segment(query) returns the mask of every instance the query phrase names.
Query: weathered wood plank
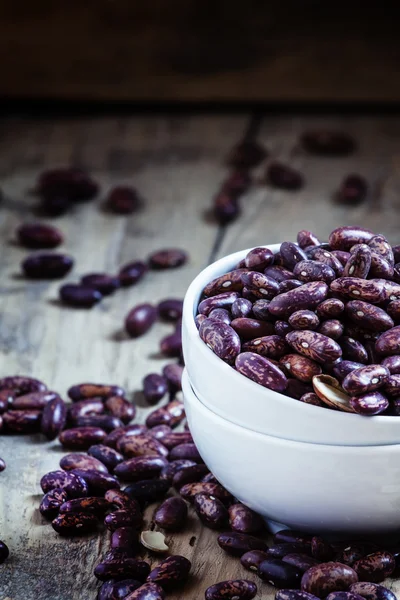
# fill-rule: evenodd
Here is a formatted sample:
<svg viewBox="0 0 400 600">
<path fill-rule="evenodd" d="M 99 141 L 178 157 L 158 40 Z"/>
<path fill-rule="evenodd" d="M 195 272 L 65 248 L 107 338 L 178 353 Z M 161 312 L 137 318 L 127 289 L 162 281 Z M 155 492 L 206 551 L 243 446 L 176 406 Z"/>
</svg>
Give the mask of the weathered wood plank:
<svg viewBox="0 0 400 600">
<path fill-rule="evenodd" d="M 22 119 L 0 125 L 0 160 L 1 186 L 6 196 L 0 215 L 2 249 L 0 260 L 2 279 L 0 290 L 1 314 L 0 347 L 3 374 L 19 372 L 36 375 L 63 395 L 71 384 L 85 380 L 111 381 L 127 387 L 130 398 L 141 386 L 142 377 L 149 371 L 159 372 L 168 361 L 159 357 L 158 340 L 172 328 L 159 323 L 146 337 L 136 341 L 126 339 L 121 330 L 124 316 L 134 304 L 151 299 L 155 302 L 167 296 L 182 297 L 189 282 L 206 264 L 217 229 L 205 221 L 203 215 L 223 175 L 222 161 L 227 148 L 242 136 L 248 117 L 217 118 L 197 116 L 181 118 L 110 119 L 81 121 L 75 120 L 36 123 Z M 101 183 L 105 192 L 112 184 L 123 181 L 135 184 L 145 200 L 144 210 L 128 218 L 109 215 L 101 210 L 101 202 L 78 206 L 74 212 L 56 221 L 65 234 L 66 242 L 62 250 L 76 257 L 76 266 L 68 279 L 73 282 L 86 272 L 96 270 L 114 271 L 123 263 L 136 258 L 144 258 L 154 249 L 167 246 L 187 248 L 191 256 L 190 264 L 174 272 L 150 273 L 138 287 L 122 290 L 91 311 L 68 310 L 57 303 L 58 283 L 28 282 L 18 276 L 19 263 L 27 252 L 11 243 L 13 230 L 20 222 L 31 218 L 31 207 L 37 201 L 26 194 L 40 169 L 71 162 L 88 168 Z M 2 568 L 0 598 L 47 600 L 95 597 L 96 582 L 92 574 L 94 565 L 107 548 L 106 536 L 81 540 L 62 540 L 40 516 L 37 509 L 40 498 L 39 479 L 44 472 L 56 468 L 62 453 L 58 443 L 46 444 L 36 436 L 0 438 L 0 453 L 9 465 L 1 476 L 0 497 L 0 536 L 10 544 L 11 558 Z M 203 546 L 208 551 L 214 535 L 203 531 L 193 518 L 192 527 L 172 541 L 172 550 L 194 557 L 194 569 L 201 574 L 194 581 L 193 598 L 202 596 L 200 580 L 212 583 L 204 568 Z M 139 420 L 149 411 L 139 396 Z M 193 534 L 197 541 L 193 547 L 188 544 Z"/>
<path fill-rule="evenodd" d="M 243 217 L 227 229 L 217 256 L 222 256 L 237 250 L 257 245 L 295 239 L 297 231 L 304 228 L 313 230 L 321 239 L 326 239 L 331 229 L 344 224 L 358 224 L 383 233 L 394 243 L 398 243 L 398 214 L 400 181 L 398 151 L 400 136 L 400 119 L 396 117 L 373 118 L 369 117 L 334 118 L 320 117 L 271 117 L 265 116 L 258 138 L 271 152 L 265 164 L 256 170 L 257 183 L 242 201 Z M 358 142 L 358 151 L 347 158 L 323 158 L 305 154 L 298 144 L 299 137 L 304 131 L 319 127 L 350 131 Z M 274 159 L 290 164 L 305 175 L 305 187 L 298 192 L 283 191 L 272 188 L 263 181 L 265 166 Z M 343 177 L 351 173 L 358 173 L 365 176 L 370 186 L 367 200 L 358 206 L 350 207 L 338 204 L 334 197 Z"/>
</svg>

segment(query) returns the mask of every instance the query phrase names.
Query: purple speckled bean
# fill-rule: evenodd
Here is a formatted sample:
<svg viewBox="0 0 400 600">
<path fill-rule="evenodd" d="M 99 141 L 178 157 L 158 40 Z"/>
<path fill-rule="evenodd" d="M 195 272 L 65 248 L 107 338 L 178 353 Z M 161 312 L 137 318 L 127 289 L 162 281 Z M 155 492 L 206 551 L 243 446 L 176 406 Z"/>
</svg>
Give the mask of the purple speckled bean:
<svg viewBox="0 0 400 600">
<path fill-rule="evenodd" d="M 240 557 L 247 552 L 253 550 L 260 550 L 265 552 L 267 549 L 266 543 L 262 540 L 256 537 L 246 534 L 235 532 L 230 532 L 226 533 L 223 533 L 218 536 L 218 544 L 224 551 L 233 556 L 238 556 Z"/>
<path fill-rule="evenodd" d="M 168 451 L 162 443 L 148 434 L 141 434 L 133 436 L 122 436 L 117 443 L 117 448 L 125 457 L 144 456 L 162 456 L 166 457 L 168 455 Z"/>
<path fill-rule="evenodd" d="M 136 338 L 146 333 L 150 329 L 157 319 L 157 311 L 155 307 L 146 303 L 135 306 L 128 314 L 125 319 L 125 328 L 129 336 Z"/>
<path fill-rule="evenodd" d="M 119 270 L 118 277 L 121 286 L 126 287 L 134 285 L 140 281 L 148 271 L 148 266 L 144 262 L 140 261 L 135 261 L 125 265 Z"/>
<path fill-rule="evenodd" d="M 345 314 L 351 321 L 364 328 L 377 332 L 385 331 L 392 328 L 395 325 L 392 319 L 383 309 L 366 302 L 359 300 L 354 300 L 347 303 L 345 309 Z"/>
<path fill-rule="evenodd" d="M 375 347 L 377 352 L 382 356 L 396 355 L 400 353 L 400 326 L 397 326 L 381 334 L 376 342 Z"/>
<path fill-rule="evenodd" d="M 280 283 L 285 280 L 294 278 L 293 272 L 280 265 L 276 264 L 266 268 L 264 271 L 264 274 Z"/>
<path fill-rule="evenodd" d="M 293 565 L 284 562 L 279 558 L 270 557 L 262 562 L 259 568 L 258 574 L 262 580 L 266 581 L 270 584 L 279 588 L 298 588 L 300 584 L 300 580 L 302 575 L 302 571 Z"/>
<path fill-rule="evenodd" d="M 214 279 L 206 285 L 203 291 L 204 295 L 208 297 L 212 297 L 228 291 L 230 292 L 233 291 L 240 292 L 243 288 L 244 285 L 241 277 L 242 273 L 246 273 L 246 269 L 236 269 L 218 277 Z"/>
<path fill-rule="evenodd" d="M 200 302 L 198 309 L 199 313 L 208 316 L 211 311 L 216 308 L 229 308 L 240 296 L 238 292 L 225 292 L 212 297 L 207 298 Z"/>
<path fill-rule="evenodd" d="M 220 529 L 226 527 L 228 520 L 228 512 L 222 501 L 208 494 L 202 493 L 194 495 L 194 507 L 199 518 L 204 525 L 212 529 Z"/>
<path fill-rule="evenodd" d="M 291 242 L 283 242 L 280 247 L 280 254 L 283 260 L 283 266 L 290 270 L 294 269 L 295 265 L 301 261 L 307 260 L 307 256 L 303 250 L 296 244 Z"/>
<path fill-rule="evenodd" d="M 71 453 L 61 458 L 59 463 L 61 468 L 66 471 L 70 471 L 76 469 L 92 469 L 104 473 L 108 473 L 107 467 L 100 461 L 94 457 L 86 454 L 76 453 Z"/>
<path fill-rule="evenodd" d="M 238 372 L 259 384 L 275 391 L 281 392 L 285 390 L 287 385 L 287 379 L 283 372 L 268 359 L 255 353 L 245 352 L 238 355 L 235 362 L 235 367 Z"/>
<path fill-rule="evenodd" d="M 261 516 L 246 506 L 240 503 L 230 505 L 229 510 L 229 523 L 232 530 L 241 533 L 249 534 L 262 532 L 265 528 L 265 524 Z"/>
<path fill-rule="evenodd" d="M 24 395 L 30 393 L 37 392 L 41 392 L 47 390 L 47 386 L 42 382 L 40 380 L 29 377 L 21 376 L 8 376 L 0 379 L 0 390 L 12 390 L 18 396 Z"/>
<path fill-rule="evenodd" d="M 257 247 L 248 252 L 244 260 L 245 267 L 254 271 L 264 271 L 264 269 L 273 264 L 274 260 L 274 256 L 271 250 L 267 248 Z"/>
<path fill-rule="evenodd" d="M 311 556 L 303 553 L 289 553 L 282 557 L 283 562 L 285 562 L 294 566 L 301 570 L 303 573 L 313 566 L 319 564 L 319 561 Z M 305 592 L 297 592 L 301 594 L 305 594 Z"/>
<path fill-rule="evenodd" d="M 313 331 L 303 330 L 298 331 L 292 331 L 286 335 L 286 340 L 293 349 L 300 354 L 317 362 L 323 364 L 328 362 L 332 362 L 341 357 L 342 351 L 339 345 L 332 339 L 322 334 Z"/>
<path fill-rule="evenodd" d="M 278 293 L 280 294 L 302 286 L 305 283 L 302 281 L 297 280 L 299 279 L 288 279 L 290 280 L 285 280 L 280 283 L 279 284 L 279 289 Z"/>
<path fill-rule="evenodd" d="M 374 236 L 369 240 L 368 245 L 372 251 L 380 255 L 384 259 L 391 265 L 394 265 L 395 261 L 394 260 L 394 254 L 392 248 L 386 238 L 382 235 L 379 234 Z"/>
<path fill-rule="evenodd" d="M 335 562 L 327 562 L 312 567 L 304 573 L 301 582 L 301 590 L 314 594 L 320 598 L 325 597 L 330 593 L 334 591 L 345 591 L 354 583 L 358 581 L 357 573 L 350 566 Z"/>
<path fill-rule="evenodd" d="M 349 588 L 350 592 L 361 596 L 367 600 L 398 600 L 394 593 L 387 588 L 383 586 L 369 582 L 358 582 L 353 584 Z"/>
<path fill-rule="evenodd" d="M 396 374 L 389 376 L 385 385 L 383 389 L 384 393 L 391 398 L 400 397 L 400 375 Z"/>
<path fill-rule="evenodd" d="M 40 483 L 43 492 L 47 493 L 56 488 L 61 488 L 66 492 L 69 498 L 77 498 L 87 496 L 89 489 L 87 483 L 79 475 L 69 472 L 59 470 L 57 471 L 53 471 L 46 474 L 41 478 Z"/>
<path fill-rule="evenodd" d="M 315 281 L 323 281 L 329 285 L 336 277 L 336 273 L 329 265 L 319 261 L 306 259 L 297 263 L 295 266 L 293 271 L 295 276 L 304 283 Z"/>
<path fill-rule="evenodd" d="M 244 317 L 252 317 L 252 303 L 248 300 L 244 298 L 239 298 L 231 305 L 231 313 L 234 319 Z"/>
<path fill-rule="evenodd" d="M 341 382 L 348 374 L 356 369 L 360 368 L 364 366 L 362 363 L 350 360 L 343 360 L 337 364 L 333 368 L 333 375 Z"/>
<path fill-rule="evenodd" d="M 389 315 L 393 320 L 395 323 L 399 323 L 400 319 L 400 300 L 394 300 L 390 302 L 386 308 L 386 310 Z"/>
<path fill-rule="evenodd" d="M 343 271 L 343 277 L 354 277 L 359 278 L 366 279 L 369 273 L 371 265 L 371 259 L 372 254 L 371 250 L 368 245 L 364 244 L 359 244 L 353 249 Z"/>
<path fill-rule="evenodd" d="M 313 387 L 309 384 L 305 383 L 293 378 L 287 378 L 287 387 L 284 393 L 287 396 L 299 400 L 303 395 L 308 393 L 313 392 Z"/>
<path fill-rule="evenodd" d="M 154 522 L 160 527 L 168 531 L 179 531 L 185 526 L 187 519 L 188 512 L 187 505 L 183 499 L 175 496 L 167 499 L 158 507 L 153 517 Z"/>
<path fill-rule="evenodd" d="M 291 315 L 294 312 L 301 309 L 312 309 L 317 307 L 319 303 L 326 299 L 328 292 L 328 286 L 323 282 L 310 282 L 312 283 L 307 283 L 300 287 L 279 295 L 272 299 L 269 308 L 271 314 L 278 318 L 287 317 Z"/>
<path fill-rule="evenodd" d="M 93 470 L 75 469 L 74 471 L 68 472 L 76 475 L 86 483 L 89 489 L 90 495 L 103 496 L 107 490 L 112 489 L 115 491 L 119 490 L 120 485 L 117 479 L 112 475 Z"/>
<path fill-rule="evenodd" d="M 212 310 L 209 314 L 208 318 L 222 322 L 228 325 L 230 325 L 232 318 L 228 310 L 221 308 L 217 308 Z"/>
<path fill-rule="evenodd" d="M 318 247 L 316 248 L 312 248 L 307 251 L 307 258 L 323 263 L 330 267 L 335 273 L 338 277 L 342 276 L 343 272 L 343 267 L 341 262 L 328 250 L 322 247 Z"/>
<path fill-rule="evenodd" d="M 207 317 L 206 316 L 202 314 L 198 314 L 195 318 L 195 323 L 197 330 L 199 330 L 202 323 Z"/>
<path fill-rule="evenodd" d="M 279 284 L 274 279 L 256 271 L 241 272 L 241 278 L 244 286 L 247 288 L 255 295 L 259 298 L 263 298 L 270 299 L 274 297 L 278 292 L 279 288 Z"/>
<path fill-rule="evenodd" d="M 70 398 L 74 402 L 90 398 L 99 397 L 105 399 L 115 395 L 124 396 L 125 390 L 121 387 L 114 385 L 90 383 L 83 383 L 70 387 L 67 392 L 67 393 Z"/>
<path fill-rule="evenodd" d="M 136 414 L 136 409 L 135 405 L 125 398 L 118 396 L 112 396 L 105 400 L 104 405 L 105 409 L 114 417 L 118 419 L 123 423 L 126 424 L 133 420 Z"/>
<path fill-rule="evenodd" d="M 139 424 L 135 424 L 131 425 L 128 425 L 117 429 L 108 434 L 103 441 L 104 445 L 108 446 L 112 448 L 116 449 L 118 440 L 124 435 L 136 435 L 146 433 L 147 427 L 143 425 Z"/>
<path fill-rule="evenodd" d="M 300 248 L 304 249 L 311 246 L 317 246 L 321 244 L 320 240 L 310 231 L 306 230 L 302 230 L 298 232 L 297 237 L 297 243 L 300 247 Z"/>
<path fill-rule="evenodd" d="M 317 315 L 320 319 L 324 319 L 337 318 L 343 313 L 345 304 L 340 300 L 336 298 L 327 298 L 316 307 L 315 311 Z"/>
<path fill-rule="evenodd" d="M 239 318 L 235 319 L 231 322 L 231 326 L 241 338 L 241 339 L 246 340 L 251 340 L 257 337 L 262 337 L 274 334 L 274 326 L 272 322 L 248 318 Z"/>
<path fill-rule="evenodd" d="M 287 354 L 281 358 L 279 362 L 288 372 L 292 376 L 301 381 L 306 383 L 312 381 L 313 376 L 318 375 L 322 372 L 321 367 L 315 362 L 309 358 L 296 354 Z"/>
<path fill-rule="evenodd" d="M 319 324 L 319 319 L 314 312 L 309 310 L 304 309 L 302 310 L 298 310 L 291 314 L 288 320 L 289 324 L 295 329 L 304 329 L 313 330 L 317 328 Z"/>
<path fill-rule="evenodd" d="M 374 236 L 373 232 L 365 228 L 354 226 L 344 226 L 336 229 L 331 232 L 328 242 L 332 249 L 349 251 L 355 244 L 368 243 Z"/>
<path fill-rule="evenodd" d="M 188 255 L 184 250 L 176 248 L 168 248 L 156 251 L 149 255 L 148 260 L 149 267 L 155 270 L 162 270 L 167 269 L 176 268 L 186 263 L 188 259 Z"/>
<path fill-rule="evenodd" d="M 274 325 L 274 330 L 276 334 L 277 335 L 284 338 L 289 332 L 293 330 L 293 328 L 290 324 L 285 321 L 277 320 Z"/>
<path fill-rule="evenodd" d="M 119 287 L 120 283 L 119 278 L 105 273 L 90 273 L 81 277 L 81 284 L 87 287 L 92 288 L 98 291 L 104 296 L 110 295 L 116 291 Z"/>
<path fill-rule="evenodd" d="M 207 588 L 205 592 L 205 600 L 251 600 L 257 595 L 257 587 L 255 583 L 251 581 L 243 579 L 236 580 L 229 580 L 217 583 Z"/>
<path fill-rule="evenodd" d="M 241 561 L 242 566 L 251 571 L 257 572 L 260 565 L 263 561 L 269 558 L 268 554 L 261 550 L 250 550 L 241 556 L 240 563 Z"/>
<path fill-rule="evenodd" d="M 400 355 L 392 355 L 394 356 L 389 356 L 384 359 L 381 361 L 381 365 L 387 368 L 389 371 L 391 375 L 400 374 Z"/>
<path fill-rule="evenodd" d="M 90 415 L 79 417 L 76 422 L 76 427 L 81 429 L 86 428 L 99 428 L 106 432 L 109 432 L 124 425 L 121 420 L 111 415 L 105 414 L 93 414 L 95 415 Z M 101 441 L 105 438 L 100 439 L 100 434 L 96 434 L 92 432 L 93 435 L 98 435 L 96 441 Z M 70 443 L 71 439 L 69 434 L 65 434 L 68 438 Z"/>
<path fill-rule="evenodd" d="M 283 338 L 277 335 L 271 335 L 253 339 L 243 344 L 242 350 L 246 352 L 254 352 L 268 358 L 278 359 L 289 351 L 289 347 Z"/>
<path fill-rule="evenodd" d="M 59 295 L 62 302 L 67 305 L 78 308 L 91 308 L 101 300 L 103 296 L 99 291 L 93 288 L 79 284 L 65 284 L 59 288 Z"/>
<path fill-rule="evenodd" d="M 131 579 L 125 579 L 120 581 L 109 580 L 104 583 L 99 590 L 97 600 L 120 600 L 126 597 L 139 588 L 143 584 L 137 580 Z"/>
<path fill-rule="evenodd" d="M 385 385 L 391 373 L 386 368 L 380 365 L 367 365 L 350 372 L 345 378 L 342 383 L 343 388 L 349 395 L 360 395 L 377 390 Z"/>
<path fill-rule="evenodd" d="M 394 275 L 394 266 L 388 262 L 379 254 L 372 252 L 371 255 L 371 267 L 369 272 L 369 276 L 371 277 L 387 279 L 392 279 Z"/>
<path fill-rule="evenodd" d="M 318 330 L 319 333 L 328 337 L 334 340 L 338 340 L 342 336 L 344 329 L 344 327 L 341 321 L 334 319 L 330 319 L 322 322 L 319 327 Z"/>
<path fill-rule="evenodd" d="M 369 581 L 375 583 L 379 583 L 392 574 L 396 566 L 394 556 L 385 550 L 380 550 L 360 559 L 354 563 L 353 568 L 361 581 Z"/>
<path fill-rule="evenodd" d="M 167 321 L 174 323 L 182 317 L 183 303 L 182 299 L 171 298 L 167 298 L 159 303 L 157 307 L 158 313 L 161 318 Z"/>
<path fill-rule="evenodd" d="M 332 292 L 337 293 L 349 299 L 356 299 L 375 304 L 386 300 L 390 292 L 385 285 L 384 279 L 376 279 L 368 280 L 352 277 L 342 277 L 335 280 L 329 285 Z"/>
<path fill-rule="evenodd" d="M 68 494 L 64 489 L 60 488 L 56 488 L 51 490 L 44 495 L 39 506 L 39 510 L 43 517 L 47 519 L 52 520 L 56 517 L 59 511 L 61 505 L 68 500 Z"/>
<path fill-rule="evenodd" d="M 268 309 L 270 302 L 269 300 L 261 299 L 257 300 L 256 301 L 252 306 L 253 313 L 255 318 L 259 320 L 272 320 L 273 318 Z"/>
<path fill-rule="evenodd" d="M 124 457 L 118 452 L 114 449 L 102 444 L 98 444 L 90 447 L 87 452 L 89 456 L 95 458 L 103 464 L 108 469 L 112 471 L 116 466 L 124 460 Z"/>
<path fill-rule="evenodd" d="M 368 361 L 368 355 L 366 350 L 364 346 L 360 341 L 356 340 L 351 337 L 347 336 L 342 336 L 340 340 L 340 345 L 342 349 L 342 353 L 343 359 L 360 363 L 366 364 Z"/>
<path fill-rule="evenodd" d="M 363 415 L 375 415 L 380 414 L 386 410 L 389 406 L 389 401 L 384 395 L 377 391 L 369 392 L 359 396 L 355 396 L 351 397 L 349 401 L 350 405 L 356 413 Z"/>
<path fill-rule="evenodd" d="M 44 407 L 41 418 L 41 433 L 49 440 L 54 440 L 59 435 L 63 428 L 64 428 L 67 416 L 67 409 L 63 400 L 59 397 L 52 400 Z"/>
<path fill-rule="evenodd" d="M 332 250 L 331 252 L 341 263 L 343 267 L 345 267 L 350 257 L 350 252 L 343 251 L 339 250 Z"/>
<path fill-rule="evenodd" d="M 233 362 L 233 361 L 240 351 L 241 346 L 241 342 L 238 334 L 232 327 L 225 324 L 208 318 L 208 319 L 201 324 L 199 332 L 200 337 L 211 350 L 221 359 L 229 363 Z"/>
<path fill-rule="evenodd" d="M 313 392 L 309 392 L 304 394 L 299 398 L 299 401 L 316 406 L 323 407 L 327 406 L 319 399 L 319 397 Z"/>
<path fill-rule="evenodd" d="M 21 433 L 21 434 L 38 432 L 40 429 L 42 411 L 38 410 L 10 410 L 2 415 L 2 423 L 6 431 L 14 433 Z"/>
<path fill-rule="evenodd" d="M 173 428 L 179 424 L 185 417 L 185 413 L 184 406 L 182 402 L 178 400 L 175 400 L 168 403 L 167 405 L 157 409 L 148 415 L 146 422 L 147 427 L 152 428 L 158 425 L 166 424 Z"/>
<path fill-rule="evenodd" d="M 143 393 L 148 403 L 153 404 L 157 403 L 159 401 L 164 397 L 168 390 L 168 383 L 165 377 L 161 375 L 155 373 L 151 373 L 144 377 L 142 384 L 143 386 Z"/>
</svg>

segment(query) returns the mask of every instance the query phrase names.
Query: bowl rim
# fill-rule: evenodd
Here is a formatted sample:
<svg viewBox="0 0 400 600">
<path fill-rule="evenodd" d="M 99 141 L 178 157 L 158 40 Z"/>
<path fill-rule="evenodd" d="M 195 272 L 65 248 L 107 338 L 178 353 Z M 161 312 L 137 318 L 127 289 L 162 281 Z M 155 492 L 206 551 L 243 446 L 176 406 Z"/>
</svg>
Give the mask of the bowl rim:
<svg viewBox="0 0 400 600">
<path fill-rule="evenodd" d="M 375 446 L 363 445 L 351 446 L 341 445 L 323 444 L 311 442 L 298 441 L 274 436 L 264 433 L 258 432 L 232 422 L 220 416 L 207 406 L 206 407 L 198 396 L 197 396 L 192 387 L 187 369 L 185 367 L 182 377 L 182 387 L 184 403 L 195 403 L 199 407 L 195 409 L 200 411 L 206 416 L 211 416 L 216 422 L 221 424 L 232 431 L 239 431 L 250 440 L 256 438 L 260 440 L 264 438 L 271 439 L 279 446 L 291 447 L 295 450 L 297 448 L 314 446 L 317 453 L 334 452 L 345 453 L 343 455 L 364 453 L 367 455 L 376 455 L 378 451 L 384 454 L 390 454 L 397 446 L 400 450 L 400 443 L 387 445 L 386 444 Z"/>
<path fill-rule="evenodd" d="M 215 270 L 226 272 L 234 265 L 240 262 L 253 247 L 223 256 L 200 271 L 188 287 L 184 299 L 182 319 L 190 337 L 190 342 L 197 345 L 201 344 L 206 357 L 215 364 L 217 368 L 221 369 L 221 376 L 233 377 L 238 386 L 246 386 L 249 394 L 256 390 L 261 394 L 263 389 L 272 394 L 279 396 L 279 401 L 289 409 L 294 399 L 262 386 L 239 373 L 212 352 L 200 338 L 194 319 L 197 313 L 198 301 L 204 286 L 204 280 L 210 281 L 216 277 Z M 338 426 L 345 419 L 352 419 L 355 427 L 357 421 L 368 418 L 368 421 L 393 424 L 397 422 L 400 429 L 400 416 L 383 416 L 379 415 L 365 416 L 355 413 L 329 409 L 330 413 L 329 417 L 333 423 L 337 422 Z M 326 413 L 326 408 L 305 403 L 301 403 L 305 414 L 318 414 L 309 412 L 319 410 L 321 416 Z M 254 246 L 262 248 L 267 248 L 274 252 L 279 250 L 281 243 Z"/>
</svg>

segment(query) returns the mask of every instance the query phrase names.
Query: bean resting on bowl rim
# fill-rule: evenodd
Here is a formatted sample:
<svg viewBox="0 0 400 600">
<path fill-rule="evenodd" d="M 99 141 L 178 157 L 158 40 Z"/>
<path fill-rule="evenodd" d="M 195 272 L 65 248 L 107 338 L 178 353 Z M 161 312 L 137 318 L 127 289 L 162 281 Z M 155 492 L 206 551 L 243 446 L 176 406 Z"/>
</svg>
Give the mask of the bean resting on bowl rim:
<svg viewBox="0 0 400 600">
<path fill-rule="evenodd" d="M 395 263 L 393 248 L 384 236 L 358 226 L 342 226 L 331 232 L 327 243 L 322 243 L 311 231 L 301 230 L 297 236 L 297 243 L 284 241 L 276 253 L 265 247 L 254 248 L 230 271 L 213 279 L 205 286 L 197 308 L 196 324 L 201 339 L 217 356 L 238 372 L 265 387 L 300 401 L 296 382 L 307 383 L 303 396 L 314 392 L 321 402 L 315 402 L 316 407 L 356 413 L 366 416 L 379 415 L 399 416 L 396 375 L 396 359 L 400 360 L 400 313 L 397 309 L 400 299 L 400 263 Z"/>
</svg>

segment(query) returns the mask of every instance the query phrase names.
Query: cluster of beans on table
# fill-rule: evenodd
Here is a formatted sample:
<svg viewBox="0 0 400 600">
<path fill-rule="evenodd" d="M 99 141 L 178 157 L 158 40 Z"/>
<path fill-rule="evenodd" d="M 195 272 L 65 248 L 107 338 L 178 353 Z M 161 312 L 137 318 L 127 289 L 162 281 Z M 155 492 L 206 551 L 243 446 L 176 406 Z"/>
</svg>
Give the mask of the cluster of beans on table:
<svg viewBox="0 0 400 600">
<path fill-rule="evenodd" d="M 305 184 L 305 179 L 302 173 L 287 164 L 274 160 L 269 160 L 271 154 L 262 144 L 252 139 L 245 139 L 233 148 L 228 158 L 228 164 L 233 170 L 223 182 L 220 189 L 213 199 L 213 212 L 218 223 L 224 225 L 234 221 L 239 217 L 241 212 L 240 201 L 241 197 L 251 186 L 254 181 L 251 171 L 266 162 L 264 173 L 259 183 L 268 185 L 272 187 L 294 192 L 301 189 Z M 299 141 L 299 149 L 304 152 L 315 156 L 326 157 L 338 157 L 347 156 L 356 150 L 356 144 L 352 137 L 343 132 L 326 130 L 305 132 Z M 335 195 L 336 200 L 344 204 L 355 205 L 363 201 L 367 197 L 368 185 L 364 177 L 357 174 L 349 174 L 344 177 Z"/>
<path fill-rule="evenodd" d="M 309 404 L 366 415 L 400 415 L 400 246 L 391 246 L 384 236 L 358 226 L 344 226 L 333 230 L 327 243 L 322 243 L 312 232 L 303 230 L 298 233 L 297 243 L 283 242 L 275 254 L 267 248 L 255 248 L 231 271 L 206 284 L 195 321 L 201 338 L 215 354 L 244 376 L 267 388 Z"/>
<path fill-rule="evenodd" d="M 175 268 L 185 264 L 188 257 L 186 251 L 175 248 L 167 248 L 155 251 L 148 257 L 147 261 L 138 260 L 130 262 L 122 266 L 117 274 L 97 273 L 89 273 L 82 276 L 79 283 L 69 283 L 61 286 L 59 291 L 60 299 L 66 305 L 79 308 L 91 308 L 105 297 L 112 294 L 119 288 L 125 288 L 135 285 L 145 276 L 149 269 L 160 270 Z M 62 253 L 40 251 L 29 255 L 22 262 L 21 267 L 25 277 L 36 280 L 50 280 L 63 278 L 70 272 L 74 265 L 74 259 L 69 255 Z M 17 230 L 16 235 L 19 242 L 24 247 L 37 250 L 52 249 L 63 243 L 64 239 L 62 234 L 56 227 L 46 224 L 34 222 L 21 225 Z M 151 326 L 157 315 L 155 308 L 148 304 L 136 307 L 128 315 L 126 328 L 129 334 L 134 336 L 139 335 L 135 330 L 135 323 L 139 320 L 141 324 L 139 330 L 144 327 L 144 332 Z"/>
<path fill-rule="evenodd" d="M 110 548 L 95 568 L 94 575 L 102 584 L 98 593 L 98 600 L 163 600 L 170 591 L 179 591 L 190 575 L 191 562 L 181 555 L 169 555 L 152 569 L 143 556 L 145 547 L 152 555 L 167 554 L 168 548 L 160 531 L 143 530 L 145 509 L 155 502 L 159 503 L 152 515 L 153 526 L 169 534 L 184 530 L 188 523 L 189 509 L 195 512 L 203 525 L 220 532 L 217 539 L 219 546 L 229 554 L 240 558 L 243 567 L 258 574 L 261 579 L 281 589 L 277 594 L 277 600 L 313 600 L 329 596 L 329 600 L 395 600 L 395 595 L 379 584 L 399 567 L 400 547 L 384 548 L 371 541 L 348 541 L 332 543 L 320 537 L 287 530 L 276 533 L 272 547 L 266 545 L 264 521 L 259 515 L 236 500 L 210 473 L 197 450 L 187 426 L 176 432 L 176 427 L 183 424 L 185 415 L 183 405 L 177 396 L 180 386 L 178 370 L 170 380 L 164 376 L 173 400 L 149 414 L 145 424 L 132 423 L 134 410 L 129 412 L 123 389 L 114 385 L 84 383 L 72 386 L 67 392 L 73 404 L 65 405 L 67 428 L 59 432 L 59 441 L 69 453 L 61 458 L 58 470 L 44 474 L 40 483 L 44 495 L 38 508 L 59 535 L 68 537 L 105 531 L 110 532 Z M 215 583 L 204 592 L 206 600 L 234 599 L 243 600 L 254 598 L 257 592 L 257 584 L 245 578 Z M 154 386 L 148 386 L 144 379 L 145 396 L 154 401 Z M 119 406 L 118 417 L 108 415 L 111 406 Z M 56 417 L 53 432 L 60 426 Z"/>
</svg>

